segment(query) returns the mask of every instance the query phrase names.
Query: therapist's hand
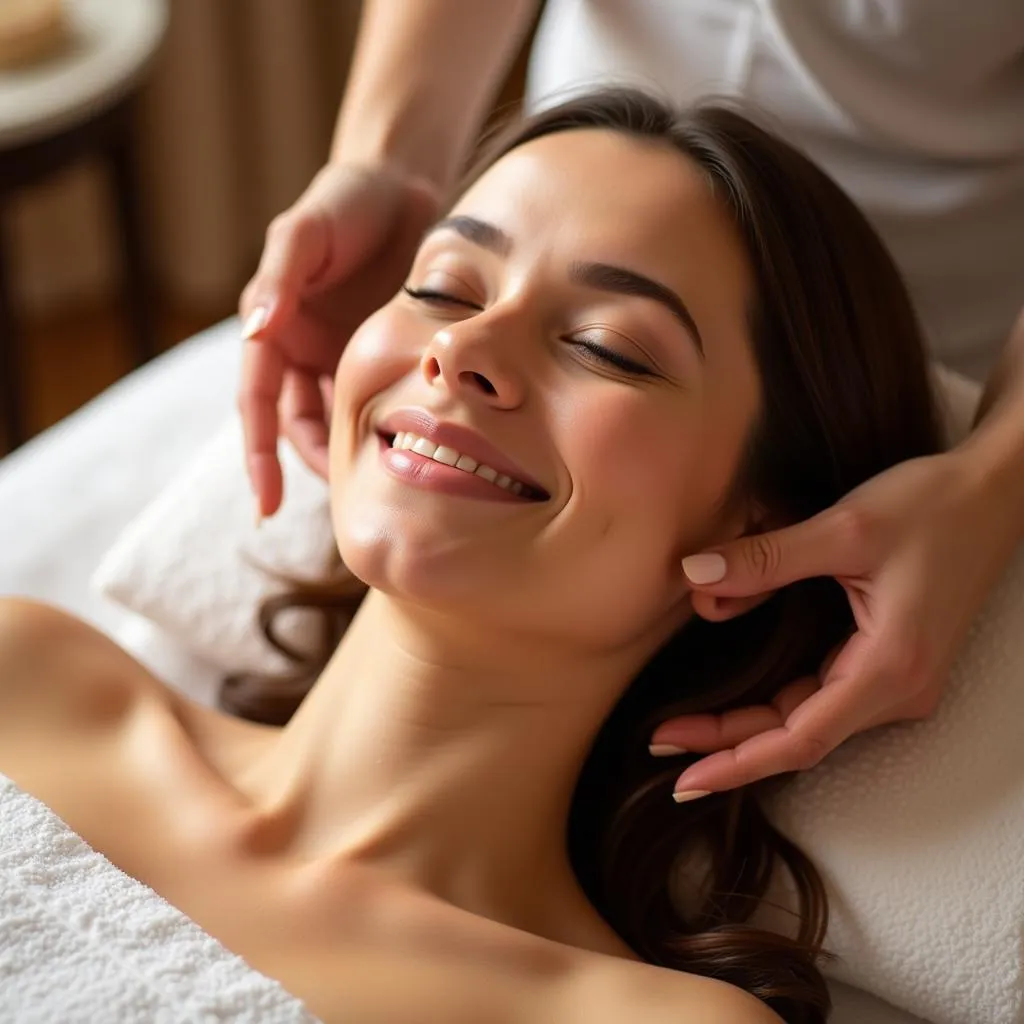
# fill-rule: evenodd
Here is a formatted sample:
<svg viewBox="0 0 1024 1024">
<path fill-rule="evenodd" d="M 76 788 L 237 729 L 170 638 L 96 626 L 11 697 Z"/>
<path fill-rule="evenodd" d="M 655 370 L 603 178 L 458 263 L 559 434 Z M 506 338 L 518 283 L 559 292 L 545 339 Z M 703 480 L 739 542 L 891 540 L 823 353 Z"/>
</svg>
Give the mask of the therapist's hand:
<svg viewBox="0 0 1024 1024">
<path fill-rule="evenodd" d="M 767 593 L 807 577 L 832 576 L 845 588 L 856 621 L 852 637 L 834 649 L 816 677 L 795 680 L 781 690 L 770 706 L 753 706 L 722 713 L 681 716 L 659 725 L 650 742 L 710 754 L 682 772 L 674 793 L 728 790 L 776 774 L 812 767 L 851 735 L 881 724 L 928 717 L 938 705 L 948 673 L 974 616 L 1013 552 L 1021 531 L 1007 502 L 969 456 L 956 450 L 904 462 L 862 484 L 836 505 L 805 522 L 773 532 L 743 538 L 684 561 L 696 612 L 711 618 L 709 602 Z M 705 579 L 723 572 L 720 582 L 697 584 L 690 575 Z"/>
<path fill-rule="evenodd" d="M 391 298 L 400 287 L 422 235 L 438 213 L 439 197 L 428 184 L 382 167 L 359 167 L 338 163 L 325 166 L 294 205 L 271 222 L 257 273 L 244 290 L 239 306 L 245 342 L 238 400 L 244 431 L 248 473 L 260 515 L 272 515 L 281 504 L 284 482 L 276 448 L 280 434 L 287 437 L 310 469 L 327 477 L 328 410 L 324 400 L 324 387 L 333 377 L 346 342 L 362 321 Z"/>
</svg>

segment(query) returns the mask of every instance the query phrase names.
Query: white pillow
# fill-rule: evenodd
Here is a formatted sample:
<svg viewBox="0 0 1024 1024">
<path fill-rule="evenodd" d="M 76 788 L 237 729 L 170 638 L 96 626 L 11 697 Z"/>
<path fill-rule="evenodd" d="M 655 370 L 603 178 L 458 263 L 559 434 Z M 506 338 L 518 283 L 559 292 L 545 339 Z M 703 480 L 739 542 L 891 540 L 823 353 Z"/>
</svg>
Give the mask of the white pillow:
<svg viewBox="0 0 1024 1024">
<path fill-rule="evenodd" d="M 100 563 L 91 580 L 92 588 L 154 623 L 192 653 L 224 671 L 276 672 L 289 663 L 268 645 L 258 625 L 257 611 L 264 598 L 290 588 L 272 573 L 301 580 L 322 581 L 337 556 L 330 521 L 327 484 L 306 467 L 288 444 L 280 446 L 286 499 L 278 514 L 255 527 L 255 502 L 245 475 L 241 424 L 234 416 L 190 463 L 124 531 Z M 303 650 L 313 649 L 317 613 L 297 610 L 281 614 L 277 629 L 283 639 Z"/>
<path fill-rule="evenodd" d="M 1023 1024 L 1024 1014 L 1024 662 L 1024 560 L 1020 552 L 977 619 L 936 714 L 924 722 L 896 724 L 854 737 L 812 770 L 801 774 L 765 807 L 771 820 L 807 853 L 826 880 L 832 915 L 826 945 L 842 958 L 825 975 L 866 990 L 936 1024 Z M 280 665 L 256 628 L 255 611 L 262 598 L 280 587 L 245 562 L 243 551 L 278 570 L 313 579 L 326 570 L 333 552 L 326 485 L 303 466 L 288 446 L 282 446 L 287 496 L 282 511 L 255 532 L 252 499 L 244 474 L 240 430 L 233 422 L 123 535 L 97 571 L 94 581 L 101 591 L 156 622 L 195 651 L 225 669 L 269 670 Z M 968 434 L 981 389 L 978 384 L 936 366 L 935 375 L 950 444 Z M 771 894 L 783 906 L 797 906 L 784 878 L 776 878 Z M 788 932 L 785 920 L 765 907 L 754 921 Z"/>
</svg>

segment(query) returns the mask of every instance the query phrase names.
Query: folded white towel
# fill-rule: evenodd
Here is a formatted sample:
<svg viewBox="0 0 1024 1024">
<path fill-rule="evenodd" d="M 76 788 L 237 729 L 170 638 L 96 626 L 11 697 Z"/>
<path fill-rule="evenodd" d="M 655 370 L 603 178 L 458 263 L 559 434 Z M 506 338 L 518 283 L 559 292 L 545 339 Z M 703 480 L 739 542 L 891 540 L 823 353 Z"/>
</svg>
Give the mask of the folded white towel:
<svg viewBox="0 0 1024 1024">
<path fill-rule="evenodd" d="M 97 1024 L 179 1024 L 184 1021 L 229 1021 L 235 1024 L 317 1024 L 303 1003 L 275 981 L 259 973 L 146 886 L 125 874 L 88 845 L 46 806 L 0 774 L 0 1020 L 28 1024 Z"/>
<path fill-rule="evenodd" d="M 832 918 L 826 944 L 843 959 L 825 971 L 828 977 L 855 985 L 936 1024 L 1024 1024 L 1022 961 L 1024 925 L 1024 632 L 1024 551 L 1009 568 L 972 629 L 939 711 L 926 722 L 889 726 L 855 738 L 792 783 L 768 808 L 771 817 L 819 866 L 831 896 Z M 242 465 L 237 427 L 232 427 L 213 442 L 187 474 L 175 481 L 109 554 L 95 580 L 104 592 L 158 623 L 208 659 L 227 669 L 271 667 L 266 648 L 254 625 L 254 609 L 269 585 L 238 558 L 241 540 L 264 562 L 314 577 L 332 549 L 325 486 L 284 447 L 288 497 L 281 514 L 254 536 L 248 515 L 251 500 Z M 981 391 L 977 383 L 936 368 L 951 443 L 966 434 Z M 772 892 L 785 905 L 794 906 L 780 878 Z M 758 919 L 787 931 L 784 921 L 764 911 Z"/>
<path fill-rule="evenodd" d="M 287 661 L 270 648 L 258 627 L 257 609 L 265 598 L 288 589 L 271 572 L 302 580 L 323 580 L 337 552 L 330 523 L 327 485 L 302 463 L 289 444 L 281 446 L 286 499 L 280 512 L 256 529 L 254 500 L 244 472 L 242 431 L 237 417 L 232 417 L 196 457 L 123 532 L 92 575 L 91 588 L 155 623 L 193 653 L 225 671 L 275 672 L 286 667 Z M 302 650 L 315 644 L 317 615 L 297 610 L 282 614 L 276 626 L 283 638 Z"/>
</svg>

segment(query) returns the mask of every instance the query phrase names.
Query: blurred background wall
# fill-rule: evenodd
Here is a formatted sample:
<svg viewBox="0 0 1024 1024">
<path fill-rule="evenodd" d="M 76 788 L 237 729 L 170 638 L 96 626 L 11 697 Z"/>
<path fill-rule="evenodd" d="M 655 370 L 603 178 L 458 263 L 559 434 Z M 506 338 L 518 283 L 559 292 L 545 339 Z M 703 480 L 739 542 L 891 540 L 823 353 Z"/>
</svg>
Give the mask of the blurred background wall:
<svg viewBox="0 0 1024 1024">
<path fill-rule="evenodd" d="M 257 265 L 268 221 L 297 198 L 326 157 L 358 27 L 360 0 L 171 0 L 168 31 L 144 85 L 137 142 L 146 240 L 157 277 L 161 347 L 167 347 L 234 312 L 239 293 Z M 98 167 L 83 162 L 22 193 L 6 212 L 16 309 L 24 329 L 25 401 L 30 428 L 34 433 L 54 423 L 131 369 L 117 287 L 118 256 L 106 182 Z M 504 110 L 522 96 L 526 47 L 496 102 Z"/>
<path fill-rule="evenodd" d="M 160 284 L 167 301 L 200 312 L 226 310 L 253 268 L 268 219 L 292 202 L 324 160 L 358 24 L 359 3 L 348 0 L 172 0 L 169 29 L 143 95 L 139 141 L 147 234 Z M 25 196 L 13 211 L 11 228 L 17 249 L 16 292 L 30 318 L 97 301 L 113 290 L 116 261 L 98 168 L 83 164 Z"/>
</svg>

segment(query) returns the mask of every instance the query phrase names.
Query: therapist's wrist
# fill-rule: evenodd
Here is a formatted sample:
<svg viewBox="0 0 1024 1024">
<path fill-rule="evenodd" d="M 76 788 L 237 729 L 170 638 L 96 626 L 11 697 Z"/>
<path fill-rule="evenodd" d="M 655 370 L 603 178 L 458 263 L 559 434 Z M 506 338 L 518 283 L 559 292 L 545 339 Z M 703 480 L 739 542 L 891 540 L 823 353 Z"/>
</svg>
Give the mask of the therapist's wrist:
<svg viewBox="0 0 1024 1024">
<path fill-rule="evenodd" d="M 407 140 L 390 142 L 369 134 L 339 134 L 332 145 L 327 163 L 335 165 L 356 165 L 376 169 L 414 183 L 418 189 L 433 195 L 439 207 L 455 183 L 454 162 L 442 157 L 436 152 L 427 156 Z"/>
<path fill-rule="evenodd" d="M 976 413 L 972 431 L 953 451 L 967 473 L 975 495 L 1005 520 L 1005 529 L 1013 535 L 1015 542 L 1024 541 L 1024 311 L 1023 309 L 988 380 Z"/>
<path fill-rule="evenodd" d="M 959 484 L 979 509 L 979 526 L 987 532 L 993 544 L 1004 546 L 1008 553 L 1024 540 L 1024 428 L 1017 439 L 1008 431 L 978 431 L 946 454 L 957 463 Z"/>
</svg>

